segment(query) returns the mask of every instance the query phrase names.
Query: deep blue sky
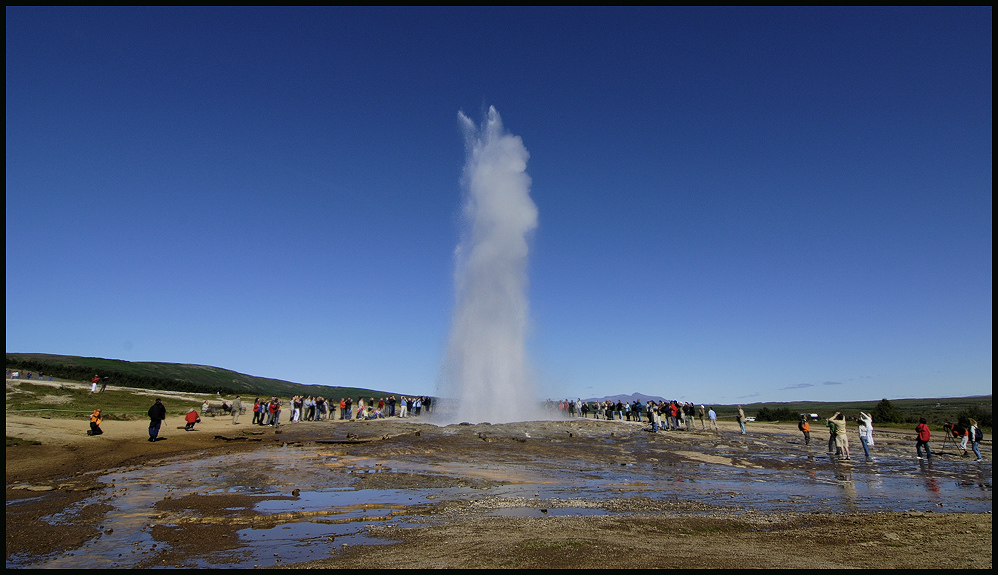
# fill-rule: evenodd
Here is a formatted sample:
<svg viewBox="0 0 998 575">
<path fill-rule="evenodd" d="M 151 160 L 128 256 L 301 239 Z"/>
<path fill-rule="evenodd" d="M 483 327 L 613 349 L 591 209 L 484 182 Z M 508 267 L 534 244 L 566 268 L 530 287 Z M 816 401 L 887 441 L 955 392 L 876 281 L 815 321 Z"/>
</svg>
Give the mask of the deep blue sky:
<svg viewBox="0 0 998 575">
<path fill-rule="evenodd" d="M 540 218 L 530 257 L 531 353 L 542 396 L 587 396 L 637 391 L 699 402 L 866 399 L 992 393 L 992 9 L 30 9 L 6 8 L 6 351 L 38 352 L 215 365 L 250 374 L 306 382 L 433 393 L 447 337 L 453 300 L 453 252 L 458 240 L 464 144 L 456 117 L 460 109 L 477 121 L 493 105 L 531 153 L 527 168 Z"/>
</svg>

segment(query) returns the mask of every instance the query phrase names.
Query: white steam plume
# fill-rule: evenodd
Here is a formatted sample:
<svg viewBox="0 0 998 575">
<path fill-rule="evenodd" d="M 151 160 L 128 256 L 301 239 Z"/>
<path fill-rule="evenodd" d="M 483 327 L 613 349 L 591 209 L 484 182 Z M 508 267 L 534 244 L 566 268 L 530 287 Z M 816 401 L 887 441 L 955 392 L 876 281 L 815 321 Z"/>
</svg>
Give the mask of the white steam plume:
<svg viewBox="0 0 998 575">
<path fill-rule="evenodd" d="M 530 196 L 531 179 L 525 172 L 529 155 L 520 138 L 504 132 L 500 117 L 494 107 L 490 107 L 487 119 L 480 129 L 460 111 L 458 117 L 466 139 L 466 163 L 462 174 L 464 230 L 456 252 L 455 290 L 456 300 L 447 354 L 438 394 L 444 403 L 438 413 L 441 420 L 499 423 L 539 418 L 541 414 L 529 367 L 525 345 L 528 328 L 527 271 L 528 239 L 537 226 L 538 210 Z"/>
</svg>

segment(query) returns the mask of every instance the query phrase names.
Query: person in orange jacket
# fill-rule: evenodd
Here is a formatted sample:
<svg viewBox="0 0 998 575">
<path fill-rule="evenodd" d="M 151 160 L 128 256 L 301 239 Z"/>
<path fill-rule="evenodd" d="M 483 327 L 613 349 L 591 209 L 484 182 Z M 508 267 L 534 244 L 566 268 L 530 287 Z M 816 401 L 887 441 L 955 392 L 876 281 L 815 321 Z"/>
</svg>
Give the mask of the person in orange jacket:
<svg viewBox="0 0 998 575">
<path fill-rule="evenodd" d="M 810 428 L 809 423 L 807 420 L 807 416 L 802 414 L 798 426 L 799 430 L 803 433 L 805 441 L 805 445 L 810 445 Z"/>
<path fill-rule="evenodd" d="M 87 435 L 92 436 L 101 435 L 103 432 L 100 426 L 102 422 L 102 418 L 101 409 L 95 409 L 90 417 L 90 429 L 87 433 Z"/>
</svg>

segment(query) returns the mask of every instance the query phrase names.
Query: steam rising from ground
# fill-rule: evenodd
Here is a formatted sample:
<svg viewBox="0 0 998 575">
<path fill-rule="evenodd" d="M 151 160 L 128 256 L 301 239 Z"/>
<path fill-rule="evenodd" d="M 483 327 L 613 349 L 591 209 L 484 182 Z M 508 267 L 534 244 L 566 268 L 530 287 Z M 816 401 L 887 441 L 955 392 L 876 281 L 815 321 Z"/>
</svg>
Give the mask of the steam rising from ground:
<svg viewBox="0 0 998 575">
<path fill-rule="evenodd" d="M 529 196 L 531 180 L 525 171 L 529 155 L 520 138 L 504 132 L 500 117 L 495 108 L 490 108 L 487 119 L 480 128 L 461 112 L 457 115 L 466 139 L 466 160 L 461 181 L 464 191 L 462 236 L 456 251 L 455 289 L 456 301 L 446 359 L 438 392 L 443 404 L 437 409 L 437 416 L 443 420 L 498 423 L 540 418 L 541 413 L 532 383 L 525 347 L 528 324 L 527 275 L 528 239 L 537 226 L 538 209 Z"/>
</svg>

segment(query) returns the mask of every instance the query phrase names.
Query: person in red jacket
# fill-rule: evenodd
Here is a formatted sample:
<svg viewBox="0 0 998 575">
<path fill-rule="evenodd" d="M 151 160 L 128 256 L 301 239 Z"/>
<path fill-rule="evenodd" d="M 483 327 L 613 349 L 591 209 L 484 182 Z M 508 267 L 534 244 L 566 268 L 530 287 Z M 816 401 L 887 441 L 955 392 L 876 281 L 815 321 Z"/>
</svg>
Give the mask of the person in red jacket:
<svg viewBox="0 0 998 575">
<path fill-rule="evenodd" d="M 925 418 L 920 418 L 919 423 L 915 429 L 917 436 L 916 450 L 918 459 L 923 459 L 922 454 L 922 447 L 925 446 L 925 459 L 931 460 L 932 456 L 931 452 L 929 448 L 930 432 L 929 428 L 926 422 Z"/>
<path fill-rule="evenodd" d="M 195 424 L 200 422 L 201 420 L 196 410 L 192 408 L 186 415 L 185 418 L 186 423 L 185 428 L 186 431 L 190 431 L 194 429 Z"/>
</svg>

